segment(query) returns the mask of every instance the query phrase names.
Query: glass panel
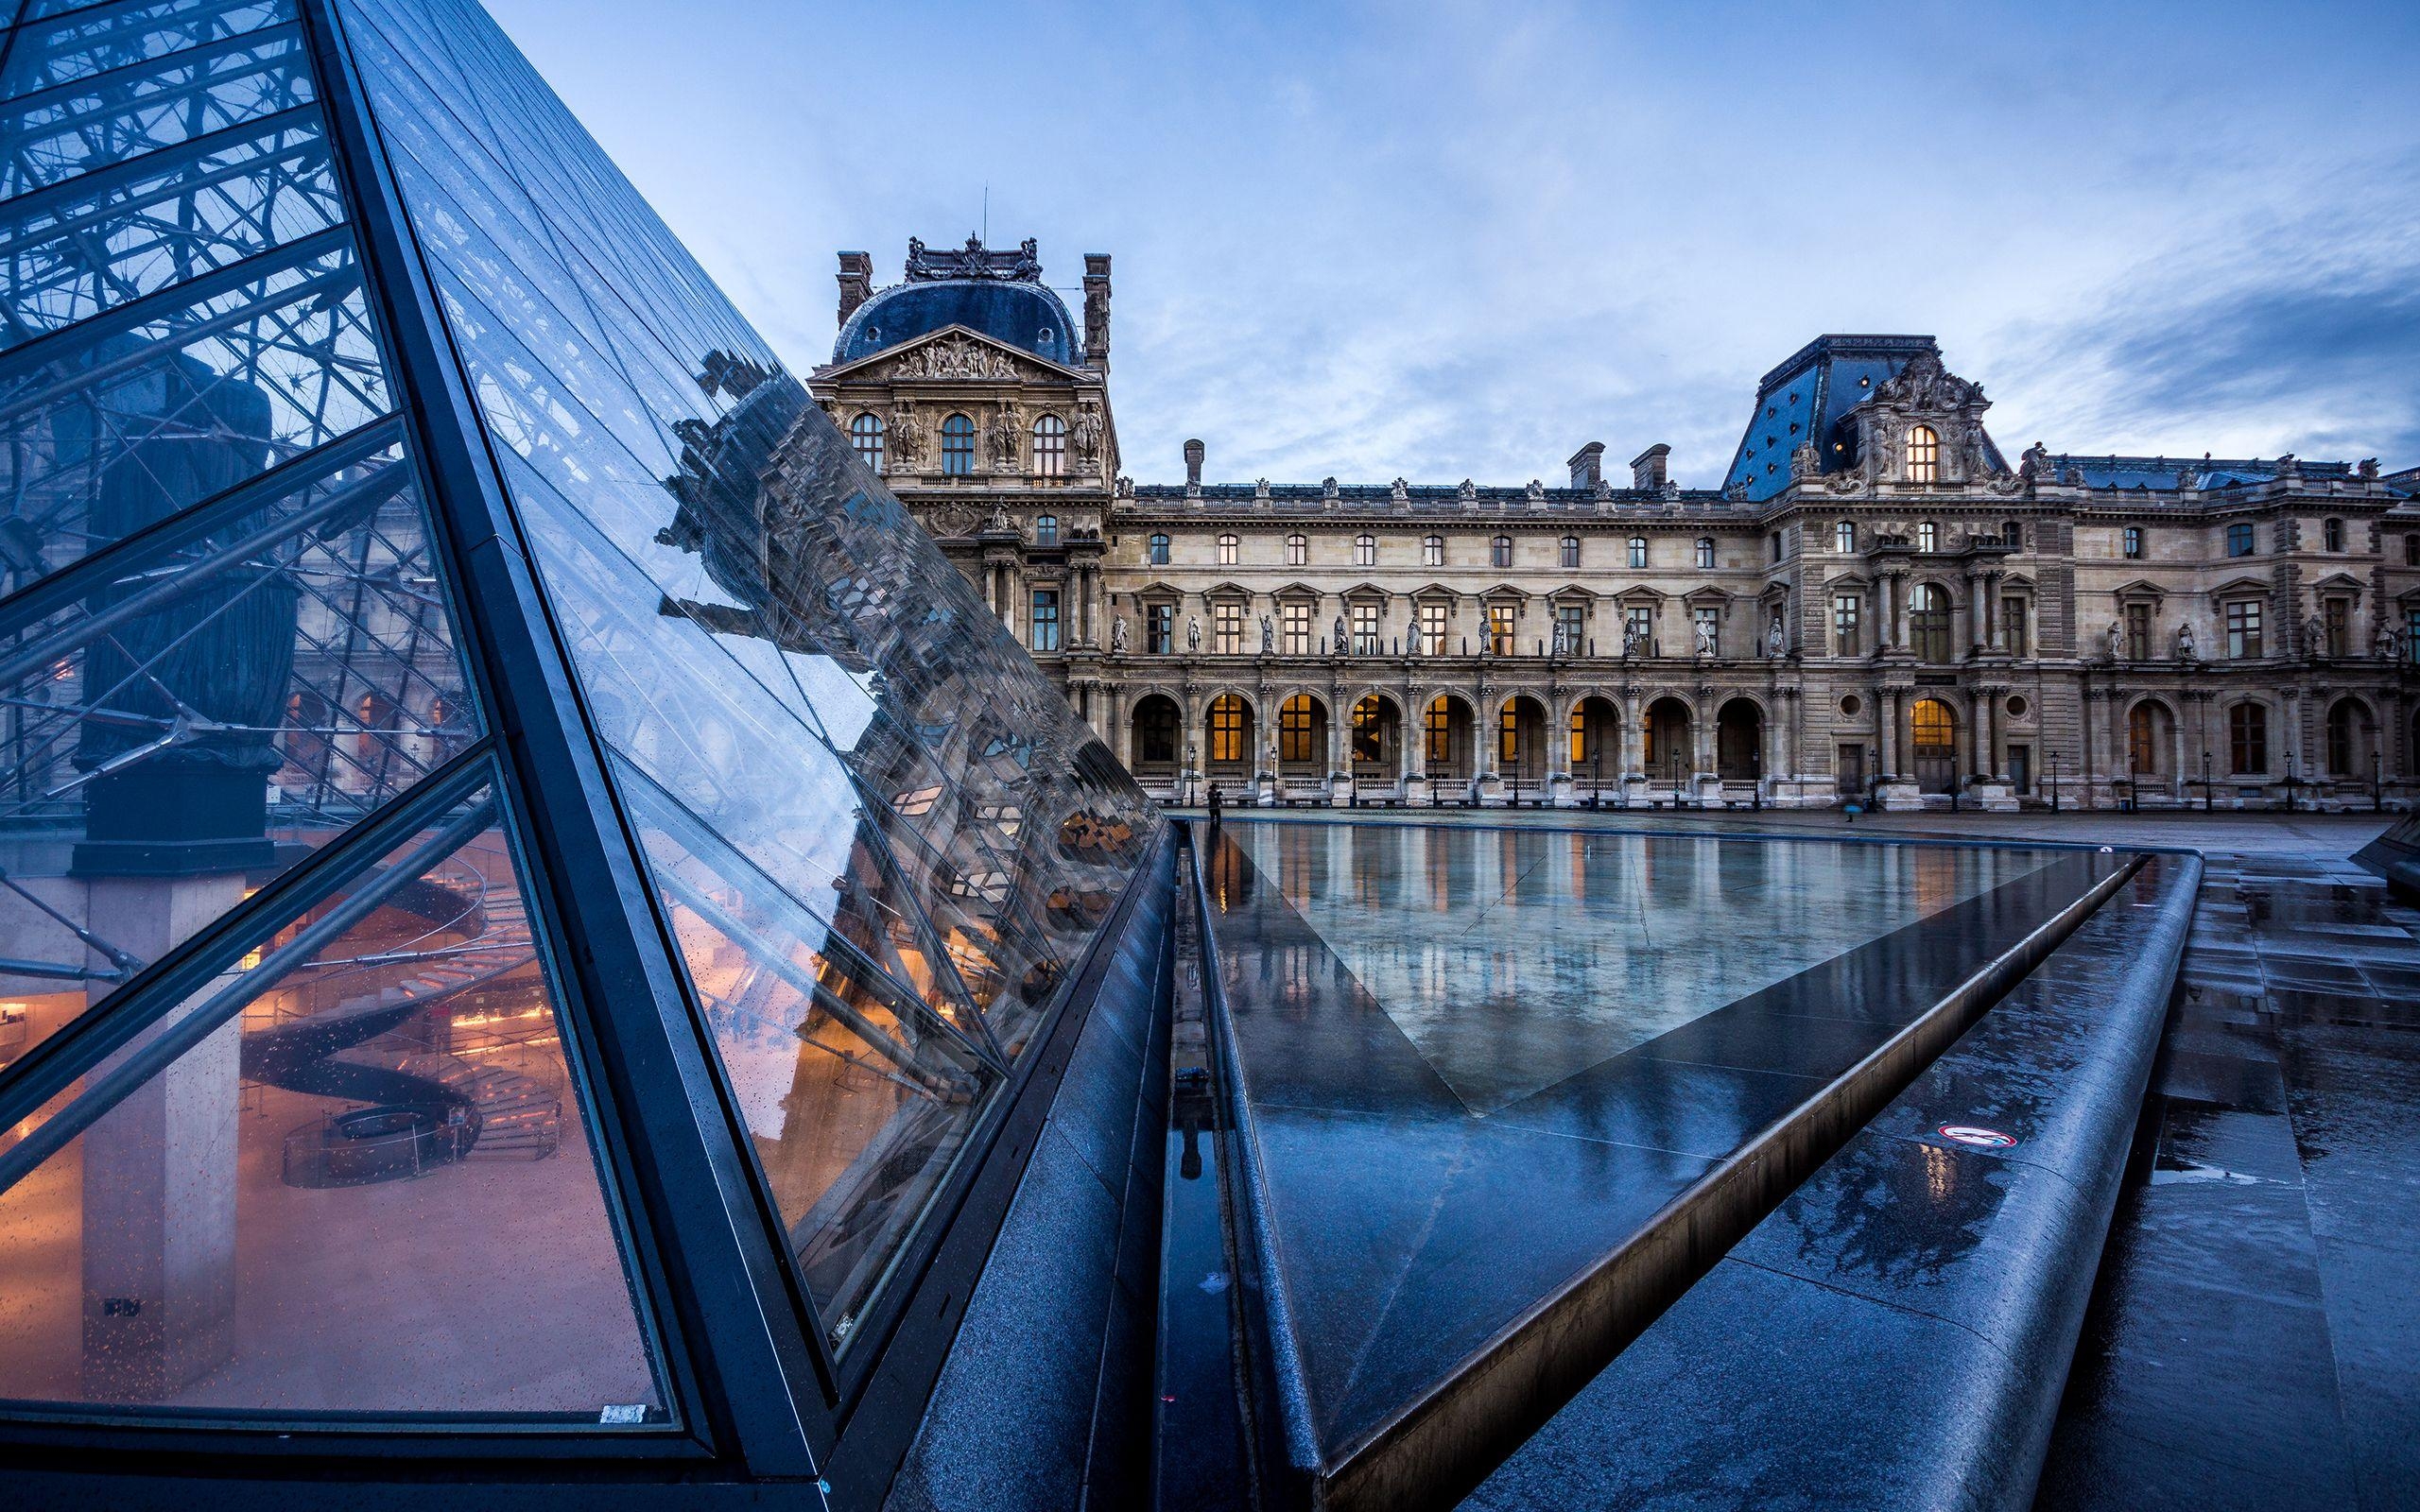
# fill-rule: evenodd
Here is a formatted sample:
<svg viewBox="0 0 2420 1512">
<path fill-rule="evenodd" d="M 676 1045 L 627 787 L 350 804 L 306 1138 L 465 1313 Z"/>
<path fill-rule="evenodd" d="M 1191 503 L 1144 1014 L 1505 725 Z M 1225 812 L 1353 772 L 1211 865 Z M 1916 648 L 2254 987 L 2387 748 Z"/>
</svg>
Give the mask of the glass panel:
<svg viewBox="0 0 2420 1512">
<path fill-rule="evenodd" d="M 57 569 L 94 549 L 251 478 L 274 464 L 359 427 L 386 412 L 389 397 L 353 254 L 341 232 L 333 232 L 270 255 L 283 266 L 129 325 L 113 316 L 93 319 L 0 359 L 0 423 L 13 442 L 0 458 L 0 558 L 17 583 Z"/>
<path fill-rule="evenodd" d="M 314 98 L 288 0 L 164 0 L 156 6 L 100 8 L 40 26 L 28 23 L 11 42 L 0 85 L 0 199 L 307 102 Z"/>
<path fill-rule="evenodd" d="M 484 789 L 242 955 L 38 1115 L 0 1135 L 0 1266 L 10 1305 L 0 1315 L 0 1396 L 23 1402 L 195 1410 L 295 1421 L 345 1413 L 418 1414 L 584 1424 L 665 1422 L 667 1413 L 564 1046 L 566 1026 L 534 937 L 517 860 L 493 796 Z M 150 883 L 152 908 L 172 912 L 189 879 Z"/>
<path fill-rule="evenodd" d="M 860 829 L 838 884 L 833 919 L 815 918 L 641 776 L 626 773 L 626 786 L 695 990 L 703 1005 L 733 1093 L 834 1348 L 846 1344 L 873 1289 L 908 1241 L 976 1121 L 1003 1079 L 1004 1067 L 970 1035 L 971 1022 L 955 1007 L 936 1008 L 905 990 L 875 958 L 915 944 L 890 935 L 896 921 L 875 904 L 868 885 L 881 874 L 879 837 Z"/>
<path fill-rule="evenodd" d="M 363 445 L 335 448 L 257 501 L 239 495 L 196 515 L 170 538 L 92 563 L 84 577 L 0 607 L 0 999 L 74 987 L 71 1005 L 100 997 L 317 846 L 411 786 L 481 733 L 432 547 L 429 524 L 398 445 L 373 435 Z M 46 1009 L 0 1058 L 19 1054 L 63 1021 Z M 147 900 L 164 878 L 180 878 L 178 907 L 162 914 Z"/>
</svg>

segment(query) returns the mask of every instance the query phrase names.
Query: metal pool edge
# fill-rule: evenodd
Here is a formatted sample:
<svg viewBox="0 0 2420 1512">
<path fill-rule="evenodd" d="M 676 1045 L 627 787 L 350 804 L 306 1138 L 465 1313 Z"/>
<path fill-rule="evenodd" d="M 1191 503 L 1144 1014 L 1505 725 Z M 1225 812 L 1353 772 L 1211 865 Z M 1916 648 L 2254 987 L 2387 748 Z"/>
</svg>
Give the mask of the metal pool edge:
<svg viewBox="0 0 2420 1512">
<path fill-rule="evenodd" d="M 1314 1472 L 1313 1503 L 1339 1512 L 1452 1507 L 1525 1441 L 1714 1264 L 2136 873 L 2147 855 L 2131 851 L 2105 875 L 1813 1096 L 1678 1195 L 1604 1260 L 1512 1321 L 1455 1372 Z M 1247 1189 L 1258 1187 L 1249 1152 L 1245 1160 Z M 1223 1002 L 1214 1007 L 1224 1039 Z M 1288 1400 L 1289 1429 L 1301 1406 Z M 1291 1433 L 1298 1453 L 1306 1439 Z"/>
</svg>

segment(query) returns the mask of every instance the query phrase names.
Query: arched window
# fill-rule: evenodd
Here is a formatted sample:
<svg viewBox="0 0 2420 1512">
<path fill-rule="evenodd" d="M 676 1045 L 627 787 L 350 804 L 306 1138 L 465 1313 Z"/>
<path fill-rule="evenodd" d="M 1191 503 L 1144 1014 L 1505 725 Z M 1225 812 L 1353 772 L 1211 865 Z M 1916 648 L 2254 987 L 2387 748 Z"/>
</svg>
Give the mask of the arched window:
<svg viewBox="0 0 2420 1512">
<path fill-rule="evenodd" d="M 1362 534 L 1356 537 L 1354 548 L 1354 564 L 1357 566 L 1372 566 L 1375 564 L 1375 539 L 1374 535 Z"/>
<path fill-rule="evenodd" d="M 2266 773 L 2268 765 L 2266 706 L 2248 701 L 2233 705 L 2228 714 L 2231 769 L 2233 775 L 2254 775 Z"/>
<path fill-rule="evenodd" d="M 1307 763 L 1315 760 L 1313 701 L 1307 695 L 1298 694 L 1288 698 L 1279 707 L 1279 760 L 1289 763 Z"/>
<path fill-rule="evenodd" d="M 1173 764 L 1177 758 L 1177 741 L 1180 712 L 1170 698 L 1156 695 L 1144 699 L 1134 717 L 1134 740 L 1137 764 L 1144 765 L 1162 765 Z"/>
<path fill-rule="evenodd" d="M 1712 569 L 1716 564 L 1716 549 L 1714 541 L 1709 538 L 1700 538 L 1695 544 L 1694 554 L 1695 565 L 1700 569 Z"/>
<path fill-rule="evenodd" d="M 2324 522 L 2324 550 L 2332 553 L 2344 551 L 2344 524 L 2341 518 L 2329 518 Z"/>
<path fill-rule="evenodd" d="M 1223 533 L 1217 538 L 1217 562 L 1220 565 L 1236 565 L 1238 559 L 1238 538 L 1233 533 Z"/>
<path fill-rule="evenodd" d="M 2122 555 L 2127 558 L 2139 558 L 2143 556 L 2144 534 L 2141 526 L 2129 525 L 2122 529 Z"/>
<path fill-rule="evenodd" d="M 1247 759 L 1244 700 L 1239 695 L 1226 694 L 1214 699 L 1208 712 L 1208 762 L 1218 765 L 1237 765 Z"/>
<path fill-rule="evenodd" d="M 1430 535 L 1424 538 L 1423 548 L 1424 566 L 1443 566 L 1444 562 L 1444 539 L 1438 535 Z M 2420 536 L 2414 536 L 2413 540 L 2420 541 Z"/>
<path fill-rule="evenodd" d="M 1031 429 L 1034 470 L 1036 476 L 1058 477 L 1064 475 L 1067 433 L 1064 421 L 1054 414 L 1044 414 L 1035 421 Z"/>
<path fill-rule="evenodd" d="M 1564 536 L 1560 541 L 1560 563 L 1564 569 L 1578 569 L 1581 565 L 1581 541 L 1577 536 Z"/>
<path fill-rule="evenodd" d="M 1924 552 L 1933 552 L 1938 549 L 1939 536 L 1939 528 L 1936 523 L 1927 521 L 1919 524 L 1917 527 L 1917 548 Z"/>
<path fill-rule="evenodd" d="M 1170 560 L 1170 539 L 1166 533 L 1154 533 L 1149 539 L 1148 558 L 1150 565 L 1167 565 Z"/>
<path fill-rule="evenodd" d="M 975 426 L 971 419 L 961 412 L 946 417 L 941 427 L 944 475 L 959 476 L 971 475 L 974 470 L 975 443 Z"/>
<path fill-rule="evenodd" d="M 1634 569 L 1643 569 L 1649 565 L 1648 547 L 1647 539 L 1642 537 L 1631 537 L 1628 541 L 1628 565 Z"/>
<path fill-rule="evenodd" d="M 1919 424 L 1910 428 L 1907 444 L 1907 481 L 1928 484 L 1937 480 L 1939 472 L 1939 440 L 1936 432 L 1929 426 Z"/>
<path fill-rule="evenodd" d="M 1511 567 L 1512 559 L 1512 542 L 1511 537 L 1499 535 L 1491 540 L 1491 565 L 1499 568 Z"/>
<path fill-rule="evenodd" d="M 1050 548 L 1059 545 L 1059 522 L 1055 516 L 1045 514 L 1037 517 L 1035 521 L 1035 543 L 1037 547 Z"/>
<path fill-rule="evenodd" d="M 1286 545 L 1286 561 L 1288 566 L 1301 566 L 1307 563 L 1307 541 L 1305 535 L 1297 533 L 1288 536 Z"/>
<path fill-rule="evenodd" d="M 1948 663 L 1951 660 L 1950 605 L 1945 590 L 1934 585 L 1917 585 L 1910 594 L 1910 646 L 1921 661 L 1930 663 Z"/>
<path fill-rule="evenodd" d="M 1853 554 L 1857 548 L 1857 535 L 1855 523 L 1848 521 L 1839 521 L 1834 527 L 1834 549 L 1841 554 Z"/>
<path fill-rule="evenodd" d="M 885 425 L 881 418 L 871 413 L 859 413 L 850 423 L 851 441 L 860 460 L 871 470 L 878 474 L 884 471 L 885 448 Z"/>
</svg>

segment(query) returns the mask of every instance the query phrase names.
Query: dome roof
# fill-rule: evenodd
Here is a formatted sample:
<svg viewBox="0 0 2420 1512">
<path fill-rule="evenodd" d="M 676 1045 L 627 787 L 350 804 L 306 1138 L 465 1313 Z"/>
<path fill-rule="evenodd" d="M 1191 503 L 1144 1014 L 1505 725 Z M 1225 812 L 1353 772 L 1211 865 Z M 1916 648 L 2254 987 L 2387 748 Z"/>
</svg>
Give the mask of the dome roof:
<svg viewBox="0 0 2420 1512">
<path fill-rule="evenodd" d="M 878 291 L 849 315 L 835 344 L 835 363 L 854 361 L 953 325 L 959 325 L 1063 366 L 1081 365 L 1082 350 L 1073 318 L 1059 295 L 1040 282 L 1040 266 L 1029 240 L 1019 253 L 989 252 L 972 239 L 965 252 L 928 253 L 920 242 L 911 242 L 905 283 Z"/>
</svg>

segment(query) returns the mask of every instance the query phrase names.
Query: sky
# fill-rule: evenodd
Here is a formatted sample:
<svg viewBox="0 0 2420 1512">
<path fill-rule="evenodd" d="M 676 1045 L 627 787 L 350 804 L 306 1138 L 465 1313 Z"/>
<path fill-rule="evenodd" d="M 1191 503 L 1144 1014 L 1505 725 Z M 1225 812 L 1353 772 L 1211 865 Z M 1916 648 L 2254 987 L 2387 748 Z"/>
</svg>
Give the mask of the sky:
<svg viewBox="0 0 2420 1512">
<path fill-rule="evenodd" d="M 786 362 L 802 374 L 832 355 L 838 249 L 870 250 L 879 284 L 897 282 L 908 236 L 948 247 L 986 225 L 994 247 L 1038 237 L 1046 276 L 1080 312 L 1082 253 L 1115 256 L 1111 393 L 1125 472 L 1147 483 L 1181 478 L 1185 438 L 1206 442 L 1209 481 L 1561 482 L 1567 455 L 1599 439 L 1614 465 L 1662 440 L 1685 486 L 1718 487 L 1763 371 L 1823 332 L 1926 333 L 1995 403 L 1986 421 L 2008 455 L 2038 439 L 2056 450 L 2420 462 L 2420 26 L 2416 4 L 812 4 L 798 0 L 487 0 L 497 19 Z"/>
</svg>

